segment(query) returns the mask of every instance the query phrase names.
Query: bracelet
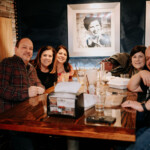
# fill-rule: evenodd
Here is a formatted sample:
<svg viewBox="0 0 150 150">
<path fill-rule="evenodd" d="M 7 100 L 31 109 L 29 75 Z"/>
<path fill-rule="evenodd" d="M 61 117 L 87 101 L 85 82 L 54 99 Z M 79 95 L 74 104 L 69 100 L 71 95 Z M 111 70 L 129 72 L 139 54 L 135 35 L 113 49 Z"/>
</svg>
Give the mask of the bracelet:
<svg viewBox="0 0 150 150">
<path fill-rule="evenodd" d="M 147 112 L 148 111 L 145 105 L 145 103 L 140 104 L 142 105 L 144 112 Z"/>
</svg>

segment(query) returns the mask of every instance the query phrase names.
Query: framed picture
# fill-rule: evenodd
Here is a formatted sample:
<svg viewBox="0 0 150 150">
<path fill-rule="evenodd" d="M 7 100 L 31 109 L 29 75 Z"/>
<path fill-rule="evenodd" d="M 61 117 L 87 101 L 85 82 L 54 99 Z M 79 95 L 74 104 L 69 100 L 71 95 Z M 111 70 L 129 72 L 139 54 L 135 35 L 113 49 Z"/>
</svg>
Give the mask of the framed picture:
<svg viewBox="0 0 150 150">
<path fill-rule="evenodd" d="M 150 12 L 150 1 L 146 1 L 146 23 L 145 36 L 145 46 L 150 46 L 150 14 L 149 16 Z"/>
<path fill-rule="evenodd" d="M 87 57 L 110 56 L 116 53 L 120 52 L 120 2 L 116 2 L 112 3 L 103 3 L 81 4 L 72 4 L 67 6 L 68 14 L 68 47 L 70 54 L 71 57 Z"/>
</svg>

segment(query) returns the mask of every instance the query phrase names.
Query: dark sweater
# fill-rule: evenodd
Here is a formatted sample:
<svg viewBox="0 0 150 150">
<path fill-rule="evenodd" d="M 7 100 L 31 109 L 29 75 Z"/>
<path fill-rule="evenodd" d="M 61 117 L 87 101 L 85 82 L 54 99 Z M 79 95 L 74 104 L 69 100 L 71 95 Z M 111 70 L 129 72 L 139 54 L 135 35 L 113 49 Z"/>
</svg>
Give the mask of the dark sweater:
<svg viewBox="0 0 150 150">
<path fill-rule="evenodd" d="M 38 77 L 41 81 L 41 82 L 45 87 L 47 89 L 53 86 L 54 86 L 54 82 L 58 81 L 57 80 L 57 75 L 56 74 L 52 74 L 49 72 L 45 73 L 40 71 L 42 70 L 38 69 L 37 68 L 37 73 Z"/>
</svg>

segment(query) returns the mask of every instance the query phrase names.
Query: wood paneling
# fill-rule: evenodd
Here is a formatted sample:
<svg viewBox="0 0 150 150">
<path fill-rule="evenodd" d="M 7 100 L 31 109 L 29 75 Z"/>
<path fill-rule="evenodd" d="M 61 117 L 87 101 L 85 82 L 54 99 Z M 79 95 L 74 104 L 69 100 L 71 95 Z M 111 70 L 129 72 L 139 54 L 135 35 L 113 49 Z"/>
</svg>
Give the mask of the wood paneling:
<svg viewBox="0 0 150 150">
<path fill-rule="evenodd" d="M 8 18 L 6 18 L 0 17 L 0 61 L 6 57 L 12 56 L 14 54 L 13 43 L 12 27 L 12 20 Z"/>
</svg>

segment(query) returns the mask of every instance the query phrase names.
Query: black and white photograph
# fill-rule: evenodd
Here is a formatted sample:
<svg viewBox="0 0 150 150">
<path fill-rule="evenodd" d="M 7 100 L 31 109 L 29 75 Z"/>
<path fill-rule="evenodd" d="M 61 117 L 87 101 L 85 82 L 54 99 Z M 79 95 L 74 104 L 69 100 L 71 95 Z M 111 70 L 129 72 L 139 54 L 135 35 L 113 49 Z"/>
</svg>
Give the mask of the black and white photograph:
<svg viewBox="0 0 150 150">
<path fill-rule="evenodd" d="M 80 48 L 85 48 L 102 47 L 111 47 L 111 12 L 102 12 L 100 13 L 93 13 L 88 14 L 78 13 L 76 15 L 76 19 L 77 41 L 77 47 Z"/>
<path fill-rule="evenodd" d="M 92 4 L 75 4 L 69 5 L 67 6 L 68 10 L 68 45 L 70 52 L 71 57 L 84 57 L 95 56 L 93 57 L 102 56 L 110 56 L 118 52 L 119 52 L 120 42 L 120 3 L 94 3 Z"/>
</svg>

